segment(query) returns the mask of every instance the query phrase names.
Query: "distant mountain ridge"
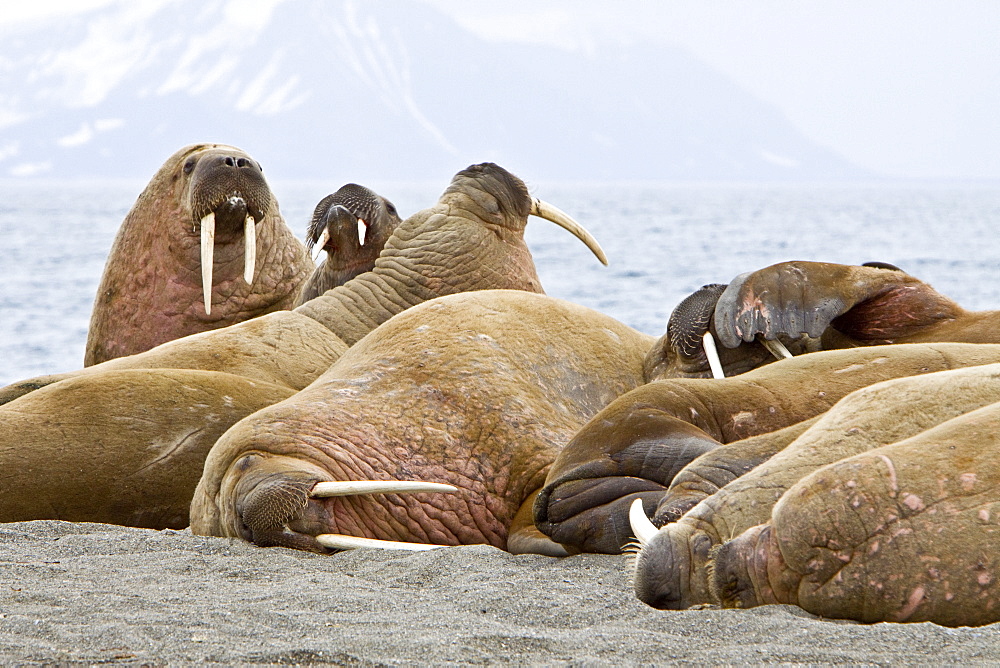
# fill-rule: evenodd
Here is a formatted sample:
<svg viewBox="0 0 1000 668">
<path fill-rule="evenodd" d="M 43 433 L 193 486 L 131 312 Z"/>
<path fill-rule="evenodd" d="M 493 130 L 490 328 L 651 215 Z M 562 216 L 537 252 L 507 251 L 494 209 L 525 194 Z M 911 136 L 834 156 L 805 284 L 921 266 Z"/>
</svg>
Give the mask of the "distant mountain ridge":
<svg viewBox="0 0 1000 668">
<path fill-rule="evenodd" d="M 168 155 L 185 144 L 209 140 L 237 145 L 261 160 L 270 178 L 354 180 L 373 178 L 401 180 L 444 179 L 470 163 L 492 159 L 528 179 L 544 180 L 799 181 L 871 179 L 872 175 L 806 139 L 777 111 L 683 51 L 650 44 L 598 45 L 586 54 L 538 46 L 484 41 L 429 5 L 405 0 L 371 2 L 292 0 L 277 3 L 263 21 L 239 13 L 240 4 L 216 0 L 180 0 L 160 4 L 120 2 L 100 10 L 7 32 L 0 53 L 0 177 L 149 177 Z"/>
</svg>

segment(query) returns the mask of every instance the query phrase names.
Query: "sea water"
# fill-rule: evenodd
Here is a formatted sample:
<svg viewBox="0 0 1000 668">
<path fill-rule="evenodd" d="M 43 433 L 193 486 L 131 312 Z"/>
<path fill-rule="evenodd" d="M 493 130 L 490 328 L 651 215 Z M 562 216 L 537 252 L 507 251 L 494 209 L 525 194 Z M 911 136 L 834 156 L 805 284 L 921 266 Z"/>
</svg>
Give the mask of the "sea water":
<svg viewBox="0 0 1000 668">
<path fill-rule="evenodd" d="M 785 260 L 808 260 L 856 264 L 867 261 L 890 262 L 924 280 L 969 309 L 1000 309 L 1000 187 L 981 185 L 776 185 L 556 184 L 533 184 L 533 194 L 568 212 L 596 236 L 608 255 L 609 267 L 602 266 L 581 243 L 562 229 L 540 219 L 531 218 L 525 235 L 547 294 L 597 309 L 645 333 L 661 335 L 673 306 L 706 283 L 727 282 L 740 273 Z M 113 236 L 144 185 L 132 182 L 69 183 L 0 181 L 0 385 L 37 375 L 81 368 L 90 312 Z M 288 226 L 302 239 L 315 203 L 341 184 L 271 183 Z M 446 184 L 391 184 L 379 188 L 405 216 L 433 204 Z"/>
</svg>

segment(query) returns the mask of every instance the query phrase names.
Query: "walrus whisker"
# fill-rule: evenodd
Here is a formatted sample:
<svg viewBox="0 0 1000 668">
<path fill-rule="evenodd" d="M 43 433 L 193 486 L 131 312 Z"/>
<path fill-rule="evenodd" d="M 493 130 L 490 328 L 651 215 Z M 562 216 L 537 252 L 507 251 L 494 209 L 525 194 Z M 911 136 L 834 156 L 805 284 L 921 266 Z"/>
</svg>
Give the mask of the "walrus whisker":
<svg viewBox="0 0 1000 668">
<path fill-rule="evenodd" d="M 329 240 L 330 236 L 329 230 L 325 228 L 313 248 L 312 259 L 315 261 L 323 250 Z"/>
<path fill-rule="evenodd" d="M 211 300 L 213 269 L 215 226 L 215 212 L 210 212 L 201 219 L 201 269 L 203 289 L 203 300 L 206 316 L 211 314 Z"/>
<path fill-rule="evenodd" d="M 777 360 L 787 359 L 793 357 L 790 351 L 777 339 L 769 340 L 759 336 L 758 338 L 760 341 Z"/>
<path fill-rule="evenodd" d="M 703 346 L 712 372 L 713 378 L 720 379 L 725 378 L 725 374 L 722 365 L 717 349 L 714 338 L 710 331 L 706 331 L 703 337 Z"/>
<path fill-rule="evenodd" d="M 315 537 L 317 542 L 326 547 L 339 550 L 347 550 L 361 548 L 372 548 L 417 551 L 422 551 L 442 548 L 448 546 L 430 544 L 393 541 L 356 537 L 340 534 L 320 534 Z"/>
<path fill-rule="evenodd" d="M 247 284 L 252 284 L 254 275 L 256 256 L 256 231 L 255 220 L 253 216 L 247 214 L 245 221 L 244 243 L 245 249 L 245 256 L 244 279 Z"/>
<path fill-rule="evenodd" d="M 317 498 L 366 494 L 432 492 L 450 493 L 457 492 L 458 488 L 446 484 L 420 481 L 399 481 L 368 480 L 364 481 L 329 481 L 316 483 L 310 493 L 311 498 Z"/>
<path fill-rule="evenodd" d="M 364 247 L 368 228 L 366 223 L 362 218 L 358 218 L 357 222 L 358 230 L 358 237 L 360 246 Z"/>
<path fill-rule="evenodd" d="M 540 217 L 555 223 L 573 234 L 585 244 L 604 265 L 608 265 L 608 261 L 603 250 L 595 238 L 575 220 L 563 211 L 552 205 L 536 198 L 532 198 L 532 203 L 530 214 Z"/>
<path fill-rule="evenodd" d="M 646 515 L 643 506 L 642 499 L 635 499 L 632 504 L 629 511 L 629 519 L 632 530 L 636 537 L 640 546 L 644 547 L 648 545 L 650 541 L 658 531 Z"/>
</svg>

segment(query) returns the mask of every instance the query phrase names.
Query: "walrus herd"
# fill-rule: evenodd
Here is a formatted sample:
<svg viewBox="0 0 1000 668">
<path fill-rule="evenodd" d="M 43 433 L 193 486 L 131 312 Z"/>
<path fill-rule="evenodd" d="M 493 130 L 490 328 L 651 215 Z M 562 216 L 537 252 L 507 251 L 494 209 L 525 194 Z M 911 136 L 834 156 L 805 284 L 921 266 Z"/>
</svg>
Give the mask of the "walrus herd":
<svg viewBox="0 0 1000 668">
<path fill-rule="evenodd" d="M 791 603 L 822 617 L 981 626 L 1000 617 L 1000 312 L 969 312 L 902 269 L 879 262 L 856 266 L 790 260 L 702 288 L 678 305 L 659 341 L 591 309 L 545 295 L 523 236 L 530 215 L 551 220 L 577 236 L 606 264 L 598 242 L 566 213 L 530 195 L 522 180 L 496 164 L 482 163 L 459 171 L 434 204 L 404 219 L 384 195 L 350 183 L 318 202 L 302 243 L 289 228 L 257 161 L 237 147 L 200 143 L 175 152 L 153 177 L 120 227 L 95 299 L 83 368 L 22 380 L 0 389 L 0 520 L 61 519 L 191 531 L 325 553 L 362 546 L 415 549 L 477 543 L 558 557 L 586 551 L 631 554 L 636 596 L 658 609 Z M 317 268 L 309 250 L 327 255 Z"/>
</svg>

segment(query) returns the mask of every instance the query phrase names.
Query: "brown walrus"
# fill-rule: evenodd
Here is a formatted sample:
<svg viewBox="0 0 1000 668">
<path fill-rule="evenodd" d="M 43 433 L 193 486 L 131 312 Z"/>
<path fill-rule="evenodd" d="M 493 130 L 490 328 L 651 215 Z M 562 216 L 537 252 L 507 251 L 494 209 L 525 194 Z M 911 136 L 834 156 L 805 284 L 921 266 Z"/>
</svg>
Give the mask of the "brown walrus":
<svg viewBox="0 0 1000 668">
<path fill-rule="evenodd" d="M 161 343 L 206 330 L 222 328 L 275 310 L 290 308 L 313 265 L 304 246 L 287 227 L 258 163 L 239 148 L 217 144 L 196 144 L 177 151 L 158 170 L 123 221 L 109 254 L 93 308 L 84 359 L 85 366 L 147 350 Z"/>
<path fill-rule="evenodd" d="M 354 538 L 442 545 L 487 543 L 516 552 L 566 553 L 532 528 L 530 512 L 533 496 L 542 485 L 548 467 L 565 441 L 608 401 L 643 382 L 642 361 L 653 340 L 607 316 L 569 302 L 524 292 L 489 290 L 438 298 L 398 314 L 356 344 L 305 390 L 234 425 L 213 447 L 191 506 L 191 530 L 197 534 L 242 537 L 262 546 L 277 545 L 320 551 L 356 544 Z M 454 494 L 400 496 L 394 491 L 331 497 L 316 490 L 357 481 L 363 486 L 375 481 L 427 481 L 452 485 Z"/>
<path fill-rule="evenodd" d="M 962 414 L 903 440 L 824 466 L 795 483 L 774 507 L 768 523 L 751 528 L 719 549 L 714 558 L 713 590 L 725 605 L 747 607 L 768 603 L 792 603 L 820 616 L 863 621 L 930 622 L 950 626 L 975 626 L 1000 621 L 1000 527 L 1000 474 L 995 455 L 1000 444 L 1000 401 Z M 895 418 L 891 406 L 871 407 L 890 420 Z M 991 364 L 991 384 L 1000 384 L 1000 368 Z"/>
<path fill-rule="evenodd" d="M 557 542 L 584 551 L 616 553 L 633 537 L 627 521 L 628 509 L 634 499 L 642 497 L 647 515 L 653 512 L 676 474 L 689 462 L 722 444 L 781 429 L 825 412 L 841 398 L 859 388 L 889 379 L 1000 361 L 1000 345 L 943 343 L 935 344 L 903 344 L 817 352 L 766 365 L 745 374 L 723 379 L 675 379 L 652 382 L 619 397 L 594 417 L 569 442 L 554 463 L 534 509 L 537 528 Z M 757 469 L 728 485 L 739 484 L 757 473 Z"/>
<path fill-rule="evenodd" d="M 460 171 L 435 205 L 406 219 L 389 240 L 375 268 L 291 311 L 280 311 L 224 328 L 177 339 L 140 354 L 115 359 L 78 371 L 31 379 L 0 389 L 0 414 L 0 442 L 0 468 L 31 467 L 36 514 L 25 515 L 22 500 L 0 494 L 0 521 L 60 518 L 71 510 L 79 488 L 63 486 L 56 471 L 74 467 L 82 479 L 102 477 L 94 468 L 105 466 L 99 451 L 116 452 L 119 469 L 138 473 L 149 463 L 151 445 L 177 463 L 162 486 L 174 490 L 172 518 L 184 515 L 202 470 L 201 462 L 185 453 L 206 453 L 220 431 L 259 404 L 276 402 L 316 380 L 346 349 L 397 313 L 439 295 L 492 288 L 541 289 L 523 234 L 529 215 L 541 215 L 570 229 L 602 257 L 598 244 L 578 224 L 545 203 L 531 197 L 521 180 L 495 164 L 485 163 Z M 75 519 L 127 524 L 142 514 L 130 495 L 118 497 L 125 484 L 108 484 L 91 491 L 107 498 L 101 513 L 80 516 L 93 502 L 82 498 Z M 127 393 L 108 393 L 105 401 L 99 400 L 123 370 L 130 370 Z M 248 384 L 257 383 L 251 397 L 220 413 Z M 67 448 L 63 430 L 73 434 L 73 447 Z M 91 389 L 98 400 L 80 403 Z M 141 438 L 136 439 L 136 424 L 142 425 Z"/>
<path fill-rule="evenodd" d="M 294 306 L 299 305 L 340 285 L 360 274 L 373 269 L 375 262 L 389 238 L 401 221 L 395 206 L 388 200 L 368 188 L 355 184 L 347 184 L 334 193 L 323 198 L 316 206 L 306 234 L 306 247 L 311 250 L 315 247 L 326 252 L 326 257 L 302 285 Z"/>
<path fill-rule="evenodd" d="M 776 356 L 859 346 L 942 341 L 977 343 L 1000 343 L 1000 311 L 968 311 L 910 274 L 882 262 L 857 266 L 817 262 L 789 261 L 737 276 L 728 285 L 708 284 L 685 299 L 671 315 L 667 334 L 656 344 L 646 364 L 649 377 L 710 377 L 709 352 L 718 351 L 719 375 L 735 375 L 774 361 Z M 717 339 L 722 346 L 705 346 Z"/>
<path fill-rule="evenodd" d="M 751 593 L 745 583 L 712 585 L 711 570 L 715 569 L 717 583 L 732 575 L 732 569 L 723 569 L 727 576 L 721 574 L 719 557 L 713 559 L 714 549 L 729 539 L 771 518 L 773 504 L 793 485 L 817 469 L 847 457 L 911 437 L 952 418 L 1000 400 L 1000 365 L 994 363 L 891 380 L 864 388 L 846 396 L 779 453 L 697 505 L 675 523 L 665 525 L 648 540 L 637 561 L 635 586 L 638 597 L 652 606 L 678 609 L 697 604 L 738 600 Z M 983 361 L 998 361 L 1000 346 L 963 344 Z M 811 520 L 818 526 L 825 526 L 825 514 L 816 510 Z M 957 346 L 962 344 L 919 344 L 915 347 Z M 806 531 L 804 520 L 797 530 Z M 938 488 L 927 489 L 930 495 Z"/>
</svg>

